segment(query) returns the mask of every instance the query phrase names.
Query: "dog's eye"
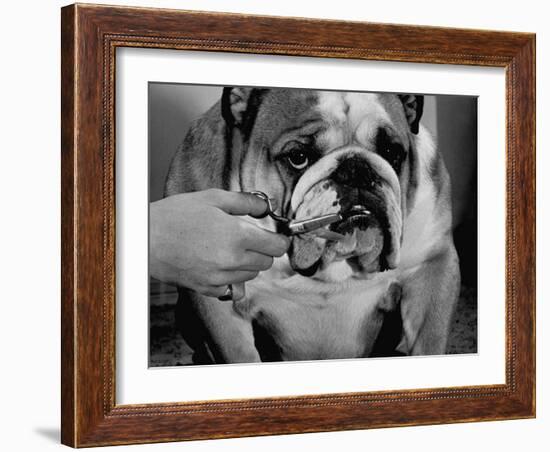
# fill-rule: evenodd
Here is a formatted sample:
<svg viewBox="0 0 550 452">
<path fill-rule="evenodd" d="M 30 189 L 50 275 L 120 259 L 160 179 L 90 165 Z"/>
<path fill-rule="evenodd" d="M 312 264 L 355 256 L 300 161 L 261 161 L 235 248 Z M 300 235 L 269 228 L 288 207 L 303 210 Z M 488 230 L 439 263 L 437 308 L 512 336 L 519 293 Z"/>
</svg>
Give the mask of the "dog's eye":
<svg viewBox="0 0 550 452">
<path fill-rule="evenodd" d="M 294 168 L 299 170 L 303 169 L 307 167 L 309 163 L 309 158 L 306 152 L 300 149 L 294 149 L 287 158 L 289 162 Z"/>
<path fill-rule="evenodd" d="M 390 164 L 396 172 L 399 172 L 403 163 L 406 158 L 406 153 L 403 147 L 400 143 L 391 140 L 387 132 L 384 128 L 380 128 L 378 132 L 376 146 L 378 150 L 378 154 Z"/>
<path fill-rule="evenodd" d="M 291 171 L 302 171 L 317 161 L 320 157 L 319 152 L 314 145 L 312 136 L 310 139 L 304 139 L 304 141 L 294 140 L 288 142 L 282 147 L 281 152 L 278 158 L 284 161 L 286 168 Z"/>
<path fill-rule="evenodd" d="M 398 144 L 390 144 L 383 147 L 382 156 L 397 172 L 399 170 L 403 161 L 405 156 L 402 147 Z"/>
</svg>

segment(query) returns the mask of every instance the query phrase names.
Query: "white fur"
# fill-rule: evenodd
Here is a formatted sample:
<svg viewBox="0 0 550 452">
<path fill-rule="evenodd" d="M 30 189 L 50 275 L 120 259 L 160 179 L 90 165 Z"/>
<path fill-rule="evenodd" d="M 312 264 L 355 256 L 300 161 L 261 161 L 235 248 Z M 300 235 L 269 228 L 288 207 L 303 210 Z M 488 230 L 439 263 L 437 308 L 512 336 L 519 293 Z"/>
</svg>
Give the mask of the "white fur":
<svg viewBox="0 0 550 452">
<path fill-rule="evenodd" d="M 404 222 L 403 239 L 401 250 L 401 259 L 400 268 L 407 269 L 425 261 L 431 252 L 434 243 L 440 243 L 439 237 L 447 232 L 450 221 L 450 215 L 435 216 L 437 199 L 433 184 L 428 183 L 429 173 L 429 168 L 436 155 L 436 149 L 434 141 L 425 127 L 421 126 L 418 134 L 415 138 L 418 158 L 419 158 L 419 178 L 424 181 L 419 183 L 413 206 Z"/>
<path fill-rule="evenodd" d="M 317 109 L 322 115 L 325 120 L 332 125 L 341 127 L 354 132 L 361 126 L 369 123 L 376 124 L 381 121 L 389 122 L 389 117 L 386 111 L 379 101 L 379 94 L 371 93 L 333 92 L 319 92 Z"/>
</svg>

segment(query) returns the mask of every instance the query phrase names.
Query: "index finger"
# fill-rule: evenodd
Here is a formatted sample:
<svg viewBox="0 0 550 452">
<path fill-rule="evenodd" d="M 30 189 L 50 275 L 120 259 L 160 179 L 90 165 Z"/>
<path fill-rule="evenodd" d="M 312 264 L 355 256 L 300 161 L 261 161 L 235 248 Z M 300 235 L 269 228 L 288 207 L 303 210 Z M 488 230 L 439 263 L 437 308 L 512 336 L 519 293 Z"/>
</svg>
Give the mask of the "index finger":
<svg viewBox="0 0 550 452">
<path fill-rule="evenodd" d="M 212 204 L 229 214 L 234 215 L 248 215 L 256 217 L 262 216 L 267 213 L 268 206 L 266 201 L 251 193 L 225 191 L 221 190 L 212 190 Z"/>
</svg>

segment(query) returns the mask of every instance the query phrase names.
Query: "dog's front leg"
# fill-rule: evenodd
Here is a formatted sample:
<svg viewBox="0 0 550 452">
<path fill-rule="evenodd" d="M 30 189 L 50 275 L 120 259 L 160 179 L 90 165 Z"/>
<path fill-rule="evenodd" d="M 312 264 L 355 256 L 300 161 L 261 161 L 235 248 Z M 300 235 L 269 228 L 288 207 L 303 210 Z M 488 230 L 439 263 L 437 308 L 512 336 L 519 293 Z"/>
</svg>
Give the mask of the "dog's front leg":
<svg viewBox="0 0 550 452">
<path fill-rule="evenodd" d="M 460 287 L 460 274 L 457 255 L 454 247 L 451 243 L 446 250 L 409 273 L 402 282 L 403 291 L 401 301 L 401 311 L 403 323 L 403 338 L 397 350 L 408 355 L 422 355 L 445 354 L 450 330 L 452 317 L 457 303 Z"/>
<path fill-rule="evenodd" d="M 199 315 L 207 332 L 207 343 L 216 363 L 240 363 L 261 362 L 260 356 L 255 346 L 253 330 L 249 320 L 239 315 L 233 308 L 233 302 L 221 302 L 214 298 L 201 296 L 196 293 L 191 301 Z"/>
</svg>

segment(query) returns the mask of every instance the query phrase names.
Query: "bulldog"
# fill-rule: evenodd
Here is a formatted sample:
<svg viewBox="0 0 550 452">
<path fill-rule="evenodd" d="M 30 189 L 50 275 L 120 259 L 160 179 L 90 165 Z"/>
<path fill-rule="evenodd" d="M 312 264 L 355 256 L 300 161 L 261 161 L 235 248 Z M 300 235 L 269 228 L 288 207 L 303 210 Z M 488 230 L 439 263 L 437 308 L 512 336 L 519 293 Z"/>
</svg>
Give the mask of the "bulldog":
<svg viewBox="0 0 550 452">
<path fill-rule="evenodd" d="M 344 238 L 333 240 L 313 235 L 294 236 L 286 256 L 276 259 L 272 268 L 246 284 L 246 298 L 227 304 L 180 287 L 176 315 L 180 330 L 194 351 L 194 364 L 353 358 L 377 356 L 444 354 L 460 285 L 458 259 L 452 237 L 450 178 L 434 142 L 420 121 L 423 109 L 423 96 L 288 89 L 269 89 L 226 87 L 220 100 L 193 124 L 171 163 L 165 186 L 165 196 L 215 187 L 235 191 L 263 191 L 276 200 L 280 214 L 296 221 L 329 213 L 341 213 L 345 219 L 329 227 Z M 273 231 L 277 227 L 269 217 L 249 220 Z"/>
</svg>

